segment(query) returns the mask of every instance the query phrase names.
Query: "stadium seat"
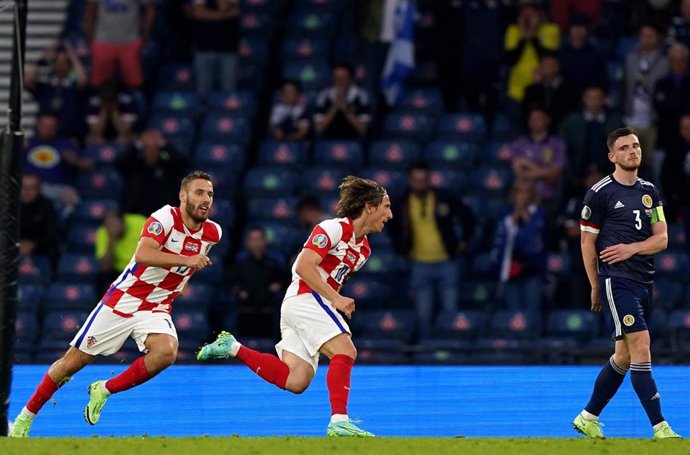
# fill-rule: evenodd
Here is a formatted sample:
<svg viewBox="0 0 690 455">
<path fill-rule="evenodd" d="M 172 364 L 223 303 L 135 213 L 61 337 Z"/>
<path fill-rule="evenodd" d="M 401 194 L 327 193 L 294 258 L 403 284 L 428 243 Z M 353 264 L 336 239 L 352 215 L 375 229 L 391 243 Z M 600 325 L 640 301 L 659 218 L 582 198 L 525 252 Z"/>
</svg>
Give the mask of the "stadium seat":
<svg viewBox="0 0 690 455">
<path fill-rule="evenodd" d="M 163 90 L 155 93 L 152 105 L 153 112 L 161 114 L 175 114 L 193 117 L 199 112 L 200 102 L 199 94 L 195 91 L 169 91 Z"/>
<path fill-rule="evenodd" d="M 513 153 L 509 143 L 501 142 L 488 142 L 482 149 L 479 155 L 479 161 L 481 165 L 490 166 L 499 166 L 510 167 L 513 156 Z"/>
<path fill-rule="evenodd" d="M 295 168 L 300 168 L 305 166 L 306 162 L 306 155 L 305 144 L 298 142 L 281 142 L 269 140 L 262 142 L 259 148 L 258 166 L 285 166 Z"/>
<path fill-rule="evenodd" d="M 338 194 L 330 192 L 328 193 L 322 193 L 318 196 L 319 200 L 320 207 L 328 214 L 332 217 L 334 217 L 337 210 L 337 204 L 339 200 Z"/>
<path fill-rule="evenodd" d="M 458 170 L 470 168 L 473 166 L 475 158 L 479 155 L 479 148 L 476 144 L 469 142 L 465 142 L 445 140 L 437 140 L 427 144 L 424 154 L 430 166 L 437 169 L 453 169 Z"/>
<path fill-rule="evenodd" d="M 486 330 L 489 319 L 488 315 L 485 311 L 473 310 L 464 310 L 450 313 L 446 312 L 441 312 L 436 319 L 433 332 L 433 338 L 456 337 L 454 338 L 475 339 L 484 335 Z"/>
<path fill-rule="evenodd" d="M 353 318 L 353 321 L 363 337 L 395 339 L 405 341 L 409 341 L 414 334 L 415 326 L 415 316 L 413 310 L 397 310 L 393 311 L 381 310 L 365 310 L 357 312 L 356 321 Z"/>
<path fill-rule="evenodd" d="M 167 64 L 162 67 L 159 74 L 159 79 L 158 86 L 159 90 L 195 90 L 194 72 L 190 64 Z"/>
<path fill-rule="evenodd" d="M 375 181 L 384 187 L 385 187 L 388 193 L 394 196 L 400 195 L 404 189 L 407 183 L 405 171 L 400 170 L 396 170 L 376 168 L 366 168 L 361 170 L 359 174 L 364 178 L 367 178 Z"/>
<path fill-rule="evenodd" d="M 202 142 L 197 145 L 193 161 L 197 166 L 206 167 L 213 167 L 217 166 L 224 167 L 233 167 L 238 172 L 242 170 L 245 164 L 246 154 L 244 147 L 242 145 L 223 142 Z"/>
<path fill-rule="evenodd" d="M 462 302 L 461 306 L 467 306 L 476 308 L 485 309 L 495 307 L 497 304 L 497 284 L 493 281 L 463 281 L 461 288 L 461 298 Z"/>
<path fill-rule="evenodd" d="M 41 333 L 43 338 L 57 338 L 66 344 L 71 340 L 88 317 L 89 312 L 69 311 L 51 311 L 47 312 L 43 320 Z M 68 346 L 65 346 L 65 351 Z"/>
<path fill-rule="evenodd" d="M 66 282 L 82 283 L 86 284 L 93 283 L 100 268 L 96 259 L 92 254 L 64 253 L 59 260 L 57 268 L 57 275 L 56 280 Z"/>
<path fill-rule="evenodd" d="M 383 131 L 383 136 L 387 138 L 404 139 L 419 142 L 424 142 L 429 139 L 433 130 L 433 122 L 430 117 L 424 114 L 418 113 L 393 112 L 389 114 L 384 118 Z"/>
<path fill-rule="evenodd" d="M 241 186 L 240 174 L 236 168 L 232 166 L 220 166 L 210 167 L 210 166 L 205 169 L 212 177 L 214 185 L 214 196 L 220 199 L 233 200 L 235 199 Z"/>
<path fill-rule="evenodd" d="M 241 14 L 240 21 L 240 36 L 246 37 L 253 36 L 265 38 L 271 36 L 273 31 L 273 19 L 271 15 L 266 13 L 260 13 L 252 11 L 248 11 Z"/>
<path fill-rule="evenodd" d="M 667 326 L 670 333 L 671 347 L 675 349 L 680 349 L 687 350 L 690 346 L 690 310 L 686 309 L 679 309 L 671 312 L 667 320 Z"/>
<path fill-rule="evenodd" d="M 399 106 L 401 110 L 433 115 L 434 116 L 440 114 L 443 110 L 443 101 L 439 90 L 434 88 L 427 88 L 425 89 L 415 89 L 411 90 L 405 94 Z"/>
<path fill-rule="evenodd" d="M 373 252 L 359 273 L 362 275 L 376 275 L 380 277 L 379 279 L 395 278 L 394 274 L 403 270 L 406 265 L 406 261 L 398 256 L 392 249 L 387 250 L 379 248 Z"/>
<path fill-rule="evenodd" d="M 679 280 L 686 279 L 690 273 L 690 267 L 687 255 L 683 252 L 677 252 L 669 251 L 658 254 L 655 258 L 656 270 L 656 276 L 677 279 Z"/>
<path fill-rule="evenodd" d="M 282 75 L 285 78 L 297 80 L 301 83 L 304 91 L 306 92 L 320 90 L 327 86 L 330 80 L 330 67 L 326 60 L 315 58 L 317 59 L 306 59 L 295 61 L 287 62 L 284 67 Z"/>
<path fill-rule="evenodd" d="M 296 0 L 295 3 L 296 10 L 301 11 L 308 11 L 325 12 L 336 13 L 348 5 L 346 0 Z"/>
<path fill-rule="evenodd" d="M 551 251 L 547 253 L 547 261 L 546 263 L 547 273 L 554 275 L 560 279 L 568 279 L 571 273 L 570 254 L 566 252 Z"/>
<path fill-rule="evenodd" d="M 438 136 L 441 138 L 452 138 L 461 140 L 478 141 L 482 141 L 486 134 L 486 125 L 482 116 L 478 114 L 443 114 L 439 122 Z"/>
<path fill-rule="evenodd" d="M 233 224 L 236 219 L 236 214 L 235 207 L 232 201 L 218 198 L 219 199 L 214 199 L 211 211 L 210 218 L 219 224 L 224 229 L 231 229 Z M 225 242 L 226 238 L 223 238 L 223 242 Z"/>
<path fill-rule="evenodd" d="M 90 158 L 99 169 L 108 166 L 113 166 L 118 158 L 123 153 L 123 148 L 120 144 L 112 143 L 105 143 L 101 144 L 91 144 L 86 147 L 85 152 L 86 157 Z"/>
<path fill-rule="evenodd" d="M 487 194 L 502 195 L 506 195 L 509 188 L 512 182 L 512 174 L 510 170 L 502 167 L 482 167 L 471 170 L 469 177 L 470 183 L 475 190 L 480 190 Z"/>
<path fill-rule="evenodd" d="M 687 239 L 684 226 L 680 223 L 668 223 L 668 236 L 669 240 L 668 243 L 669 249 L 680 251 L 685 249 Z"/>
<path fill-rule="evenodd" d="M 294 173 L 279 167 L 256 167 L 248 171 L 245 178 L 244 189 L 247 195 L 256 196 L 289 196 L 294 194 L 297 186 L 297 175 Z"/>
<path fill-rule="evenodd" d="M 506 212 L 508 205 L 507 197 L 502 194 L 488 194 L 482 190 L 469 191 L 464 195 L 463 200 L 474 212 L 482 226 L 489 226 L 493 228 L 498 219 Z"/>
<path fill-rule="evenodd" d="M 33 347 L 33 344 L 39 333 L 39 329 L 36 312 L 29 312 L 21 311 L 17 313 L 15 321 L 15 336 L 17 340 L 21 342 L 23 348 Z"/>
<path fill-rule="evenodd" d="M 677 307 L 680 308 L 684 303 L 686 283 L 661 277 L 655 279 L 653 291 L 654 298 L 653 300 L 655 308 L 673 309 Z"/>
<path fill-rule="evenodd" d="M 93 254 L 95 250 L 95 244 L 96 232 L 98 225 L 92 223 L 90 224 L 75 224 L 70 227 L 67 232 L 66 245 L 67 250 L 71 252 Z"/>
<path fill-rule="evenodd" d="M 215 287 L 207 284 L 198 283 L 195 279 L 194 282 L 188 283 L 183 293 L 175 299 L 175 312 L 179 309 L 197 311 L 205 311 L 212 301 L 216 291 Z M 197 273 L 196 271 L 195 278 Z"/>
<path fill-rule="evenodd" d="M 39 255 L 32 256 L 21 256 L 19 260 L 18 269 L 19 284 L 45 284 L 51 281 L 52 274 L 50 261 L 48 257 Z"/>
<path fill-rule="evenodd" d="M 266 237 L 268 247 L 281 253 L 287 255 L 294 254 L 298 245 L 305 241 L 302 230 L 292 226 L 283 222 L 267 221 L 259 224 L 264 230 Z"/>
<path fill-rule="evenodd" d="M 302 177 L 300 180 L 300 186 L 302 190 L 314 195 L 326 193 L 336 194 L 339 186 L 343 178 L 347 176 L 349 172 L 343 169 L 339 169 L 329 166 L 323 166 L 319 167 L 314 167 L 306 169 L 302 172 Z"/>
<path fill-rule="evenodd" d="M 175 137 L 192 136 L 194 133 L 194 120 L 189 117 L 178 115 L 164 114 L 160 114 L 152 117 L 148 124 L 150 128 L 158 129 L 166 138 Z"/>
<path fill-rule="evenodd" d="M 360 143 L 353 141 L 322 140 L 316 142 L 314 148 L 314 157 L 313 164 L 319 166 L 336 166 L 342 169 L 348 169 L 353 170 L 359 168 L 363 161 L 363 151 Z"/>
<path fill-rule="evenodd" d="M 261 65 L 265 64 L 267 60 L 269 50 L 268 41 L 264 36 L 257 35 L 255 36 L 241 36 L 238 48 L 238 54 L 242 60 L 246 60 Z"/>
<path fill-rule="evenodd" d="M 546 330 L 548 335 L 553 336 L 568 337 L 584 341 L 588 340 L 599 333 L 600 320 L 598 316 L 590 311 L 586 310 L 556 310 L 549 313 Z"/>
<path fill-rule="evenodd" d="M 542 330 L 542 323 L 540 315 L 535 312 L 507 310 L 499 310 L 493 316 L 491 322 L 491 333 L 497 337 L 520 338 L 534 338 L 540 335 Z"/>
<path fill-rule="evenodd" d="M 337 30 L 336 16 L 328 12 L 314 12 L 309 8 L 299 11 L 295 11 L 288 19 L 288 36 L 303 36 L 326 37 L 332 37 Z"/>
<path fill-rule="evenodd" d="M 257 106 L 255 98 L 251 92 L 245 91 L 216 91 L 209 94 L 206 100 L 207 105 L 211 112 L 226 113 L 230 113 L 247 118 L 253 118 L 257 110 Z"/>
<path fill-rule="evenodd" d="M 72 215 L 72 220 L 75 225 L 86 224 L 84 223 L 95 224 L 100 224 L 108 210 L 117 208 L 117 202 L 110 199 L 88 199 L 86 200 L 82 200 L 81 203 L 76 206 Z"/>
<path fill-rule="evenodd" d="M 427 346 L 423 346 L 425 351 L 414 353 L 414 363 L 418 365 L 460 365 L 467 364 L 469 360 L 468 355 L 463 353 L 451 351 L 443 349 L 434 349 L 429 352 Z"/>
<path fill-rule="evenodd" d="M 421 154 L 421 148 L 417 144 L 404 141 L 383 139 L 375 141 L 370 145 L 368 164 L 374 168 L 385 168 L 398 169 L 404 172 L 408 166 L 420 160 Z"/>
<path fill-rule="evenodd" d="M 46 292 L 46 297 L 43 303 L 43 309 L 47 311 L 64 310 L 89 311 L 97 304 L 101 296 L 97 296 L 96 290 L 94 286 L 89 284 L 69 284 L 57 282 L 49 285 Z"/>
<path fill-rule="evenodd" d="M 213 113 L 206 116 L 203 121 L 201 127 L 201 134 L 204 139 L 209 140 L 221 140 L 224 142 L 231 142 L 241 144 L 246 144 L 250 138 L 250 126 L 248 120 L 244 117 L 223 113 Z"/>
<path fill-rule="evenodd" d="M 209 255 L 212 265 L 211 267 L 206 267 L 194 273 L 194 283 L 211 285 L 213 287 L 217 286 L 223 279 L 224 268 L 223 267 L 225 254 L 229 249 L 230 242 L 223 239 L 220 243 L 214 246 Z M 206 304 L 211 305 L 215 299 L 215 294 L 212 294 Z M 225 242 L 228 246 L 223 249 L 222 246 Z"/>
<path fill-rule="evenodd" d="M 389 285 L 383 281 L 363 275 L 353 275 L 344 285 L 343 295 L 349 296 L 357 301 L 358 308 L 371 309 L 378 309 L 385 308 L 389 297 Z"/>
<path fill-rule="evenodd" d="M 43 298 L 44 290 L 44 286 L 40 284 L 31 284 L 20 282 L 18 289 L 17 312 L 36 312 L 40 307 Z"/>
<path fill-rule="evenodd" d="M 260 197 L 258 198 L 248 198 L 247 203 L 248 221 L 253 222 L 270 220 L 277 221 L 290 222 L 294 220 L 297 201 L 294 197 L 289 198 L 281 197 Z"/>
<path fill-rule="evenodd" d="M 87 199 L 119 199 L 124 189 L 124 183 L 123 179 L 119 173 L 113 170 L 97 170 L 90 173 L 82 173 L 79 177 L 76 186 L 80 196 Z"/>
<path fill-rule="evenodd" d="M 285 39 L 282 44 L 281 51 L 282 61 L 287 62 L 296 59 L 304 59 L 319 58 L 328 59 L 330 55 L 330 43 L 328 39 L 318 37 L 306 36 L 292 36 Z"/>
<path fill-rule="evenodd" d="M 433 169 L 430 174 L 430 180 L 432 187 L 454 193 L 455 194 L 461 194 L 466 182 L 465 174 L 461 171 L 445 169 Z"/>
</svg>

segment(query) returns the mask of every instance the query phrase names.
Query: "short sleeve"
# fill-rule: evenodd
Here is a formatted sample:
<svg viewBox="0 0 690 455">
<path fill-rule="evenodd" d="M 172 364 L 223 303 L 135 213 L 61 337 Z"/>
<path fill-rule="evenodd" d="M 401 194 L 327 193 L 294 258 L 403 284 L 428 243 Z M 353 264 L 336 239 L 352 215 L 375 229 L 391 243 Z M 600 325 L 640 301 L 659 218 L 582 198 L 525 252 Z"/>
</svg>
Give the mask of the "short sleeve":
<svg viewBox="0 0 690 455">
<path fill-rule="evenodd" d="M 327 220 L 318 224 L 312 231 L 308 239 L 303 246 L 305 248 L 310 249 L 318 253 L 323 258 L 328 254 L 329 250 L 339 243 L 342 237 L 342 227 L 339 222 L 332 220 Z"/>
<path fill-rule="evenodd" d="M 152 238 L 158 242 L 161 246 L 165 243 L 166 233 L 162 223 L 153 217 L 149 217 L 146 222 L 142 230 L 141 236 L 142 238 L 147 237 Z"/>
<path fill-rule="evenodd" d="M 587 232 L 594 234 L 598 234 L 600 230 L 604 217 L 604 209 L 605 205 L 601 200 L 602 196 L 597 192 L 590 189 L 587 193 L 584 199 L 580 215 L 580 231 Z"/>
</svg>

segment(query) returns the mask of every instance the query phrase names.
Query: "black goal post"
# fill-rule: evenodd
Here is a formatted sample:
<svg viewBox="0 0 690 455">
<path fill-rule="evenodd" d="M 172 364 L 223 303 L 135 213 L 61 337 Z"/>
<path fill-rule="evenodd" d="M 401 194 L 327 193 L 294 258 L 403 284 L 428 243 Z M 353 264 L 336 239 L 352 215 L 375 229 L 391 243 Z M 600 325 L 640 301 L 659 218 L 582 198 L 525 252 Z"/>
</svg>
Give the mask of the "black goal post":
<svg viewBox="0 0 690 455">
<path fill-rule="evenodd" d="M 5 128 L 0 135 L 0 436 L 7 436 L 8 424 L 8 412 L 14 353 L 16 312 L 18 288 L 19 234 L 19 199 L 21 183 L 21 156 L 24 138 L 21 124 L 27 9 L 28 0 L 16 0 L 12 2 L 0 2 L 0 9 L 10 9 L 13 16 L 13 39 L 9 104 L 8 108 Z M 9 4 L 10 8 L 2 8 L 4 4 Z"/>
</svg>

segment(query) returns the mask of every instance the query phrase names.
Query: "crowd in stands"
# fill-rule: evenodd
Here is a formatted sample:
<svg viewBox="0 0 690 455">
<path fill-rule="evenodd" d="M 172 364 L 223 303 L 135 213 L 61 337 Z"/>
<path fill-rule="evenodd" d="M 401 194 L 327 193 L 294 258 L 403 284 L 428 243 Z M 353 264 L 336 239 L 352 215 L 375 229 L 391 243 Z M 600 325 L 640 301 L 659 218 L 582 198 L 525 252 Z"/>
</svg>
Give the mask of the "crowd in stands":
<svg viewBox="0 0 690 455">
<path fill-rule="evenodd" d="M 144 219 L 164 204 L 177 205 L 180 178 L 197 167 L 214 175 L 216 196 L 212 218 L 224 227 L 224 239 L 212 252 L 213 266 L 197 275 L 173 311 L 181 342 L 181 362 L 190 359 L 192 348 L 220 329 L 233 329 L 244 339 L 269 346 L 277 335 L 280 300 L 290 277 L 290 264 L 313 225 L 333 214 L 339 180 L 350 173 L 378 180 L 391 194 L 394 217 L 383 234 L 371 238 L 373 255 L 363 271 L 347 283 L 343 292 L 357 300 L 353 329 L 364 340 L 361 357 L 372 362 L 404 361 L 437 362 L 577 361 L 605 343 L 599 320 L 588 313 L 589 289 L 579 251 L 580 204 L 587 189 L 614 169 L 607 159 L 606 135 L 624 124 L 637 128 L 644 152 L 642 177 L 661 187 L 670 233 L 670 248 L 657 259 L 657 325 L 671 328 L 657 342 L 672 351 L 690 331 L 689 241 L 690 229 L 690 0 L 518 0 L 416 1 L 415 66 L 400 100 L 389 106 L 379 91 L 382 67 L 394 33 L 396 0 L 72 0 L 63 36 L 26 70 L 25 85 L 40 106 L 35 132 L 25 145 L 22 187 L 21 276 L 18 359 L 39 362 L 53 357 L 131 257 Z M 564 349 L 583 357 L 553 358 Z"/>
</svg>

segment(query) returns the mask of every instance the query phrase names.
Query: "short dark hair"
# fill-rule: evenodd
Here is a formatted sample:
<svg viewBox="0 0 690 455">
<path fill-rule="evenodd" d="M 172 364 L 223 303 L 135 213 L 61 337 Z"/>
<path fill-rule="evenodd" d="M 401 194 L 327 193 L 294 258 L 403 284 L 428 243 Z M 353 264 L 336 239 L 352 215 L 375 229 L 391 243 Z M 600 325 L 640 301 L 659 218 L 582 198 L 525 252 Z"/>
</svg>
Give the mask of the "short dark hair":
<svg viewBox="0 0 690 455">
<path fill-rule="evenodd" d="M 296 208 L 296 212 L 299 212 L 305 209 L 321 210 L 321 205 L 319 199 L 315 196 L 310 194 L 302 197 L 297 203 Z"/>
<path fill-rule="evenodd" d="M 607 140 L 607 147 L 609 151 L 612 151 L 614 143 L 620 138 L 630 135 L 638 135 L 637 131 L 631 127 L 623 127 L 613 131 L 608 135 Z"/>
<path fill-rule="evenodd" d="M 355 74 L 355 70 L 354 66 L 350 63 L 345 61 L 340 61 L 342 62 L 337 62 L 332 68 L 333 71 L 337 69 L 343 69 L 347 71 L 352 78 L 354 78 Z"/>
<path fill-rule="evenodd" d="M 375 207 L 378 207 L 387 193 L 384 187 L 372 180 L 353 176 L 347 176 L 343 180 L 339 187 L 340 197 L 336 209 L 336 216 L 340 218 L 348 217 L 354 219 L 358 218 L 361 214 L 367 203 Z"/>
<path fill-rule="evenodd" d="M 548 49 L 543 51 L 542 52 L 539 58 L 539 61 L 543 61 L 544 59 L 549 58 L 557 60 L 559 64 L 560 63 L 560 59 L 558 53 L 554 51 Z"/>
<path fill-rule="evenodd" d="M 420 170 L 428 172 L 432 171 L 431 170 L 431 169 L 427 162 L 423 161 L 417 161 L 411 164 L 407 167 L 407 171 L 408 177 L 413 171 Z"/>
<path fill-rule="evenodd" d="M 210 174 L 204 171 L 198 170 L 194 170 L 185 176 L 181 181 L 180 190 L 185 190 L 191 181 L 199 179 L 207 180 L 213 184 L 213 180 Z"/>
</svg>

